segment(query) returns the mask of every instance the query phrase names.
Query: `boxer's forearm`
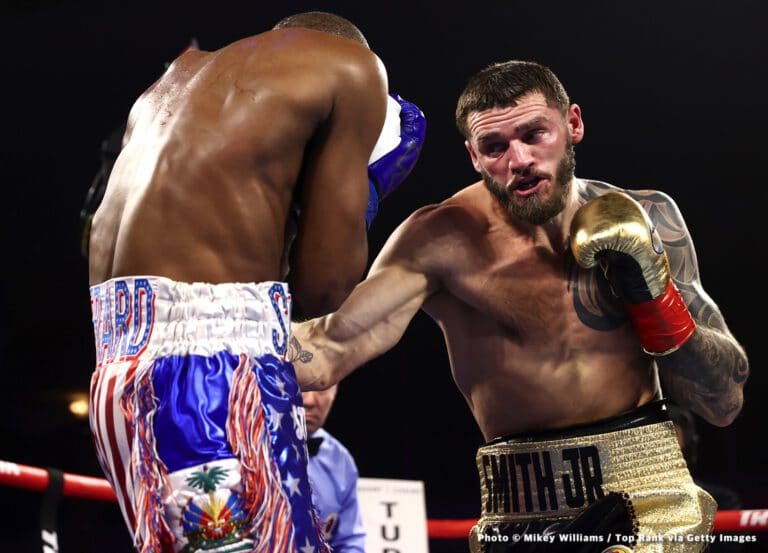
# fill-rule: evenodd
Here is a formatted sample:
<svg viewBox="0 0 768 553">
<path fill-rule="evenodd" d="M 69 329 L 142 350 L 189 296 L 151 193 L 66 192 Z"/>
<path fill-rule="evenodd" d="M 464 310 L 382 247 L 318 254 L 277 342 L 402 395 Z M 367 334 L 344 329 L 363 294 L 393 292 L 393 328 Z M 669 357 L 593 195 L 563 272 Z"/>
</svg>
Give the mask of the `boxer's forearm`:
<svg viewBox="0 0 768 553">
<path fill-rule="evenodd" d="M 397 265 L 382 265 L 364 281 L 357 286 L 338 311 L 329 315 L 294 325 L 289 361 L 294 362 L 302 389 L 324 389 L 338 382 L 359 366 L 387 351 L 399 341 L 411 320 L 420 308 L 432 289 L 429 278 L 421 273 L 407 270 Z"/>
<path fill-rule="evenodd" d="M 338 312 L 327 316 L 295 324 L 290 342 L 288 360 L 294 364 L 300 387 L 305 391 L 326 389 L 338 382 L 359 366 L 385 352 L 398 342 L 413 313 L 399 324 L 393 324 L 388 316 L 372 324 L 362 324 Z"/>
<path fill-rule="evenodd" d="M 743 399 L 743 388 L 749 373 L 748 360 L 742 348 L 729 334 L 700 325 L 690 340 L 682 347 L 672 354 L 657 359 L 661 379 L 667 394 L 682 406 L 695 412 L 712 424 L 719 426 L 727 426 L 734 420 L 741 410 Z"/>
<path fill-rule="evenodd" d="M 299 385 L 303 391 L 320 390 L 326 389 L 336 383 L 335 372 L 339 365 L 344 353 L 331 341 L 326 338 L 324 320 L 328 317 L 322 317 L 301 323 L 294 323 L 292 331 L 287 359 L 294 364 Z"/>
</svg>

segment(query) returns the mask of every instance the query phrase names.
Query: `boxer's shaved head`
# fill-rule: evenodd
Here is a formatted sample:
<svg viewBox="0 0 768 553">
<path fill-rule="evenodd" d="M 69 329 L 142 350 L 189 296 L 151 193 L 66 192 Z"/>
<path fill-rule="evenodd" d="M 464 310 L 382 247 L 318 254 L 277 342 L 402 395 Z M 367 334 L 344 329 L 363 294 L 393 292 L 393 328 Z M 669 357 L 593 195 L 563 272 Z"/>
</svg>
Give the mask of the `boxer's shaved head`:
<svg viewBox="0 0 768 553">
<path fill-rule="evenodd" d="M 369 48 L 368 42 L 358 27 L 345 18 L 327 12 L 315 11 L 301 13 L 286 17 L 278 22 L 272 29 L 291 28 L 305 28 L 324 32 L 359 42 Z"/>
</svg>

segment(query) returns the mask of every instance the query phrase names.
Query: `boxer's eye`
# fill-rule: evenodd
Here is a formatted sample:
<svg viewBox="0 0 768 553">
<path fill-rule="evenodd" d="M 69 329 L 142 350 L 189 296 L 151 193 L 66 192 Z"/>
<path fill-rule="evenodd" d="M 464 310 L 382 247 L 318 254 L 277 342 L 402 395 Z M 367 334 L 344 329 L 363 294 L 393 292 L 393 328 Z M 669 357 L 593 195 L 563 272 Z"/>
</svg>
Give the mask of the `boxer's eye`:
<svg viewBox="0 0 768 553">
<path fill-rule="evenodd" d="M 523 140 L 525 143 L 530 144 L 538 142 L 543 136 L 545 132 L 545 129 L 540 128 L 534 129 L 529 131 L 524 134 Z"/>
<path fill-rule="evenodd" d="M 505 142 L 492 142 L 488 143 L 484 143 L 481 147 L 481 152 L 486 155 L 493 156 L 497 156 L 505 151 L 507 146 Z"/>
</svg>

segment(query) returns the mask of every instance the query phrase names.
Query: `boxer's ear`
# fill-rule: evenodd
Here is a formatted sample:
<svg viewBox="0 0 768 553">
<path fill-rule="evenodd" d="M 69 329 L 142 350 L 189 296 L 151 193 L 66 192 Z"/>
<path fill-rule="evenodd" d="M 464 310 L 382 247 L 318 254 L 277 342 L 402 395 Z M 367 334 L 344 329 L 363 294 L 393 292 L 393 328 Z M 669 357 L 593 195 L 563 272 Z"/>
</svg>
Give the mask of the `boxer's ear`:
<svg viewBox="0 0 768 553">
<path fill-rule="evenodd" d="M 584 134 L 584 125 L 580 108 L 577 104 L 571 104 L 566 113 L 566 121 L 572 144 L 577 144 L 582 141 Z"/>
</svg>

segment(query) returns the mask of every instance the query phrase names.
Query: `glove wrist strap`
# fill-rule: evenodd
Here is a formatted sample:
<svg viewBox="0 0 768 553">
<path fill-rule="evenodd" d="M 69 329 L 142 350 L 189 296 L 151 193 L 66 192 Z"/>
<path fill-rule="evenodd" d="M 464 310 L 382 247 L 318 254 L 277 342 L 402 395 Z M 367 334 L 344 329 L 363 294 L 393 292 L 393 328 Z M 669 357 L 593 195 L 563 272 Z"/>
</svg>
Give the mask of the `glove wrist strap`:
<svg viewBox="0 0 768 553">
<path fill-rule="evenodd" d="M 695 323 L 675 283 L 670 279 L 663 293 L 652 300 L 636 304 L 625 304 L 626 310 L 639 337 L 644 350 L 648 353 L 655 356 L 662 356 L 676 351 L 692 337 L 696 327 Z"/>
</svg>

